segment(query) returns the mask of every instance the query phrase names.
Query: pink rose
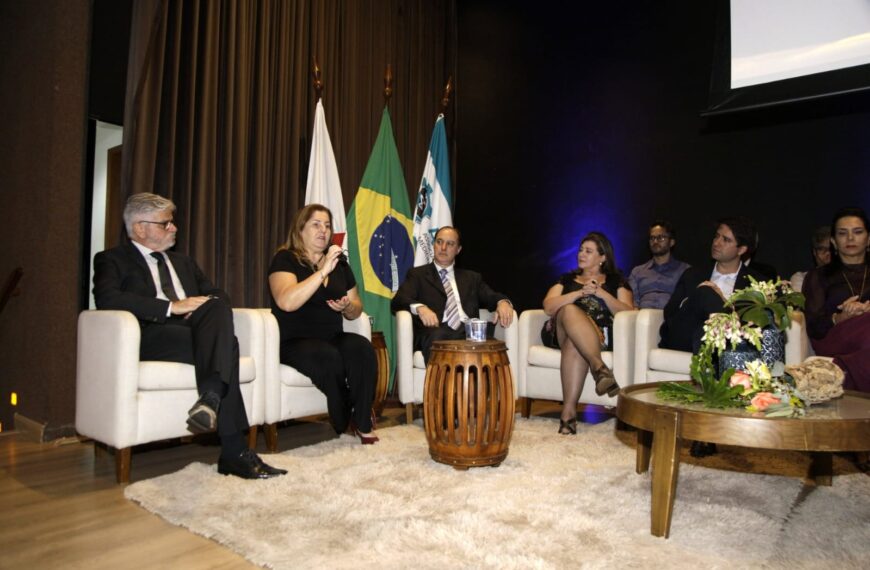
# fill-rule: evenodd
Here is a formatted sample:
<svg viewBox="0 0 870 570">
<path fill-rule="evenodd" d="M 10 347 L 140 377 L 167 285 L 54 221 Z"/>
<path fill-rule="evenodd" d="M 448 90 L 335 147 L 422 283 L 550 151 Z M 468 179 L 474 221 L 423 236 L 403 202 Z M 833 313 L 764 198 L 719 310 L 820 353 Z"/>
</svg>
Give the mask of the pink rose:
<svg viewBox="0 0 870 570">
<path fill-rule="evenodd" d="M 751 400 L 751 404 L 757 411 L 764 411 L 771 405 L 781 403 L 781 399 L 768 392 L 758 392 Z"/>
<path fill-rule="evenodd" d="M 752 385 L 751 376 L 745 372 L 739 371 L 733 374 L 730 379 L 730 387 L 741 386 L 746 390 L 751 389 Z"/>
</svg>

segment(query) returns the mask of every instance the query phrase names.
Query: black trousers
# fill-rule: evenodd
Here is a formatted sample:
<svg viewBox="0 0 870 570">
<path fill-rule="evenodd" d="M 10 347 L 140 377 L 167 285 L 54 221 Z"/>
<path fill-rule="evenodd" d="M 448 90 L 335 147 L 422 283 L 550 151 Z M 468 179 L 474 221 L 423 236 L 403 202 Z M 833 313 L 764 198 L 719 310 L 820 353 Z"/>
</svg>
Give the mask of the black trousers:
<svg viewBox="0 0 870 570">
<path fill-rule="evenodd" d="M 703 325 L 710 315 L 724 310 L 724 301 L 712 287 L 702 286 L 695 289 L 686 299 L 677 312 L 664 322 L 660 330 L 661 339 L 658 347 L 696 353 L 700 348 L 703 335 Z"/>
<path fill-rule="evenodd" d="M 235 435 L 247 430 L 249 426 L 239 384 L 239 345 L 234 333 L 232 309 L 224 299 L 211 299 L 202 305 L 187 318 L 173 316 L 164 323 L 151 323 L 143 325 L 140 346 L 140 360 L 167 361 L 194 364 L 199 394 L 209 391 L 215 392 L 221 399 L 217 422 L 217 432 L 219 436 Z"/>
<path fill-rule="evenodd" d="M 345 432 L 351 417 L 360 431 L 368 433 L 372 430 L 371 411 L 377 377 L 377 362 L 373 347 L 365 337 L 352 333 L 341 332 L 328 340 L 313 338 L 286 339 L 281 342 L 281 362 L 294 368 L 311 379 L 315 386 L 326 395 L 329 416 L 335 430 L 338 434 Z"/>
<path fill-rule="evenodd" d="M 452 329 L 446 323 L 442 323 L 437 327 L 418 327 L 414 332 L 414 349 L 421 351 L 426 365 L 428 363 L 433 342 L 439 340 L 462 340 L 466 338 L 466 334 L 464 325 L 457 330 Z M 495 326 L 493 323 L 487 323 L 487 338 L 493 338 Z"/>
</svg>

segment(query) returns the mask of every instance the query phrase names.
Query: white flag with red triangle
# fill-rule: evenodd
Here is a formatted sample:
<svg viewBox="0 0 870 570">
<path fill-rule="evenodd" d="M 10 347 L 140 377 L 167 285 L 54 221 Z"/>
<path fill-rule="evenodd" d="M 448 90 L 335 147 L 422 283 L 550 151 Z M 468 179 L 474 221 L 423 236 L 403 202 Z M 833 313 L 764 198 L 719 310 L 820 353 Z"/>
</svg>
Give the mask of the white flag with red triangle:
<svg viewBox="0 0 870 570">
<path fill-rule="evenodd" d="M 333 243 L 345 248 L 346 216 L 336 161 L 327 127 L 321 98 L 316 104 L 316 109 L 306 189 L 305 204 L 318 203 L 324 205 L 331 211 L 333 218 Z"/>
</svg>

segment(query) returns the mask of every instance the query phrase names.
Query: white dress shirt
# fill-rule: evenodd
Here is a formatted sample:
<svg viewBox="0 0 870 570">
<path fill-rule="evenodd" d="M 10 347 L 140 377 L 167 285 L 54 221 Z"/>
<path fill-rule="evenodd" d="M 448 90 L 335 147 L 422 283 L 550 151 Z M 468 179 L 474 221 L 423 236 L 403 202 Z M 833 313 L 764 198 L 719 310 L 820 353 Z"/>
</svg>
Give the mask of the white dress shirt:
<svg viewBox="0 0 870 570">
<path fill-rule="evenodd" d="M 440 267 L 437 263 L 433 262 L 439 281 L 441 278 L 440 272 L 442 268 L 447 270 L 447 276 L 452 288 L 454 297 L 456 301 L 459 315 L 462 323 L 467 322 L 469 319 L 468 315 L 464 312 L 455 278 L 455 264 L 452 264 L 448 267 Z M 412 314 L 417 315 L 419 307 L 424 305 L 421 303 L 412 303 L 409 308 Z"/>
<path fill-rule="evenodd" d="M 718 286 L 726 298 L 730 296 L 734 290 L 737 276 L 742 266 L 742 262 L 738 267 L 737 271 L 725 274 L 718 271 L 718 262 L 714 267 L 710 280 Z"/>
<path fill-rule="evenodd" d="M 153 250 L 135 241 L 131 240 L 133 244 L 142 254 L 148 266 L 157 292 L 156 297 L 160 299 L 170 301 L 163 292 L 160 280 L 157 260 L 151 256 Z M 183 300 L 187 297 L 179 278 L 169 258 L 164 252 L 160 252 L 166 262 L 173 284 L 175 290 L 179 300 Z M 169 316 L 171 309 L 171 305 L 166 315 Z"/>
</svg>

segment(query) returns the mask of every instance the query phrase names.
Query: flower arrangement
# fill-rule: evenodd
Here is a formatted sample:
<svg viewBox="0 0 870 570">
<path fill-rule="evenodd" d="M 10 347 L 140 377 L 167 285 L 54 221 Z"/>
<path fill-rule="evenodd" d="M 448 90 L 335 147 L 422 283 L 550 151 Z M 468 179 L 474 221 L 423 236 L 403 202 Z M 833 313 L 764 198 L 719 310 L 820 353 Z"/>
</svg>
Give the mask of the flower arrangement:
<svg viewBox="0 0 870 570">
<path fill-rule="evenodd" d="M 719 373 L 714 365 L 713 355 L 721 356 L 727 349 L 735 350 L 744 342 L 761 351 L 763 328 L 772 326 L 783 332 L 791 325 L 794 310 L 804 306 L 804 296 L 791 288 L 787 281 L 757 281 L 750 276 L 750 286 L 734 292 L 725 302 L 726 312 L 713 314 L 705 323 L 701 349 L 692 358 L 690 370 L 693 383 L 664 383 L 657 391 L 660 398 L 688 403 L 696 402 L 712 408 L 744 407 L 749 412 L 762 413 L 769 417 L 784 416 L 801 416 L 805 414 L 807 400 L 797 388 L 793 378 L 786 373 L 783 363 L 777 362 L 773 371 L 759 359 L 746 363 L 744 370 L 727 369 Z"/>
</svg>

